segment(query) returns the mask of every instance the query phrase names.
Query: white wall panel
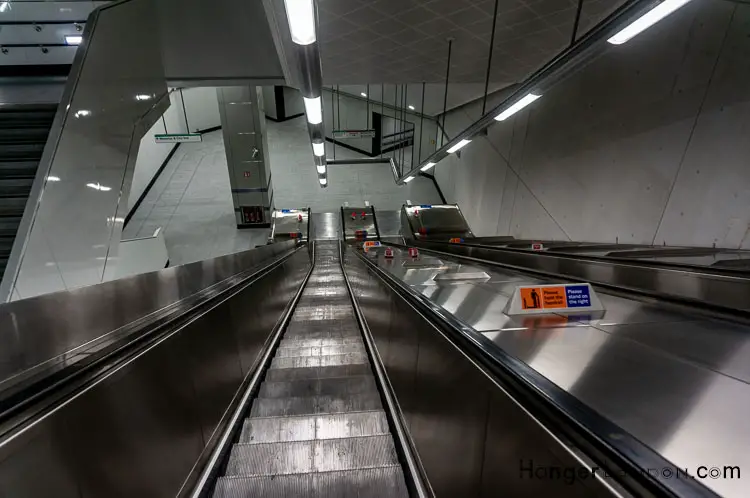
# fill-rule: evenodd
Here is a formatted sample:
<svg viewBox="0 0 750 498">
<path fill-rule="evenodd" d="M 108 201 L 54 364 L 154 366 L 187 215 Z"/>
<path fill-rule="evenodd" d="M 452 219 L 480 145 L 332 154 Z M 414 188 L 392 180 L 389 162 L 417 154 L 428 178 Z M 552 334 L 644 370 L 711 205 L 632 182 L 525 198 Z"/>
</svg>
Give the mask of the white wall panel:
<svg viewBox="0 0 750 498">
<path fill-rule="evenodd" d="M 193 132 L 215 128 L 221 125 L 216 91 L 215 87 L 198 87 L 194 88 L 186 88 L 182 90 L 189 127 L 191 132 Z"/>
</svg>

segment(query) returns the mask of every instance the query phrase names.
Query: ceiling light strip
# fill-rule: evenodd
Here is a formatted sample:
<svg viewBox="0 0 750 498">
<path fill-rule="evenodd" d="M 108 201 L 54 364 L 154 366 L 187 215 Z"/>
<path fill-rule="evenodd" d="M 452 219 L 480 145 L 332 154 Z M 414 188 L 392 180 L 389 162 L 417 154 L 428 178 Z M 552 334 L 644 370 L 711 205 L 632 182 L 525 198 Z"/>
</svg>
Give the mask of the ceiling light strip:
<svg viewBox="0 0 750 498">
<path fill-rule="evenodd" d="M 451 154 L 452 149 L 464 141 L 471 139 L 496 122 L 496 118 L 507 117 L 533 102 L 542 92 L 573 72 L 582 65 L 611 46 L 607 41 L 615 34 L 619 32 L 659 4 L 654 0 L 628 0 L 607 18 L 525 80 L 505 100 L 485 114 L 434 153 L 398 178 L 397 182 L 403 184 L 407 178 L 415 176 L 430 163 L 437 163 Z M 504 116 L 505 112 L 524 101 L 521 106 Z M 465 143 L 454 150 L 458 151 Z"/>
<path fill-rule="evenodd" d="M 284 0 L 290 33 L 299 63 L 299 73 L 300 91 L 303 97 L 308 130 L 313 153 L 313 159 L 320 187 L 326 187 L 328 183 L 325 153 L 325 134 L 323 122 L 322 94 L 323 88 L 321 62 L 316 30 L 316 11 L 315 0 Z"/>
</svg>

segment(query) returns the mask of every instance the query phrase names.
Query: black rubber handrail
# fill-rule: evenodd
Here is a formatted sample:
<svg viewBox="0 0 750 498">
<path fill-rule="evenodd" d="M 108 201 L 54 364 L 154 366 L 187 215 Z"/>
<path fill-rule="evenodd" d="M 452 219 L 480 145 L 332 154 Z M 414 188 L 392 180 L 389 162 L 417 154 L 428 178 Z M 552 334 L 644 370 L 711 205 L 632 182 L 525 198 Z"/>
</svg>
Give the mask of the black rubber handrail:
<svg viewBox="0 0 750 498">
<path fill-rule="evenodd" d="M 563 434 L 581 448 L 620 485 L 639 496 L 706 498 L 720 496 L 690 477 L 658 480 L 651 474 L 650 469 L 672 469 L 676 472 L 678 467 L 609 420 L 598 413 L 517 358 L 509 354 L 477 331 L 376 265 L 361 254 L 357 253 L 358 258 L 365 263 L 369 270 L 414 308 L 419 311 L 458 348 L 484 369 L 485 374 L 515 397 L 518 402 L 534 416 L 555 432 Z"/>
</svg>

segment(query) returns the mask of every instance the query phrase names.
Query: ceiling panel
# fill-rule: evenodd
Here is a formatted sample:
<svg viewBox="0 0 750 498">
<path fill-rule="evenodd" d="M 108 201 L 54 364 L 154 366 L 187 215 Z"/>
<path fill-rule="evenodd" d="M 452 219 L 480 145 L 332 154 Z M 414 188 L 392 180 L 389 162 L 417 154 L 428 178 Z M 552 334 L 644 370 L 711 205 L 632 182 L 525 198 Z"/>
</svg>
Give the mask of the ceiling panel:
<svg viewBox="0 0 750 498">
<path fill-rule="evenodd" d="M 325 84 L 336 84 L 442 82 L 445 77 L 449 38 L 453 38 L 453 55 L 451 59 L 451 83 L 479 83 L 485 80 L 495 1 L 486 0 L 317 0 L 319 15 L 319 34 Z M 509 84 L 519 81 L 542 65 L 570 43 L 578 0 L 499 0 L 491 79 L 492 83 Z M 600 22 L 625 0 L 584 0 L 578 36 Z"/>
</svg>

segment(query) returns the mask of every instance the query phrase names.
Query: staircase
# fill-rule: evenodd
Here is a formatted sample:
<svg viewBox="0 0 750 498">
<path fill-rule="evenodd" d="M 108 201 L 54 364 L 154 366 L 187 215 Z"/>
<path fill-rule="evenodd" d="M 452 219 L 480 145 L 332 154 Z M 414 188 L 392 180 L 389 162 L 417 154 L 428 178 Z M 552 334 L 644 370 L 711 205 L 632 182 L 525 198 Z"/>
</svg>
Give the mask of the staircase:
<svg viewBox="0 0 750 498">
<path fill-rule="evenodd" d="M 57 108 L 57 104 L 16 104 L 8 106 L 0 105 L 0 277 L 3 275 L 28 199 Z"/>
</svg>

